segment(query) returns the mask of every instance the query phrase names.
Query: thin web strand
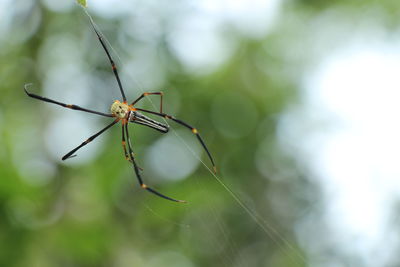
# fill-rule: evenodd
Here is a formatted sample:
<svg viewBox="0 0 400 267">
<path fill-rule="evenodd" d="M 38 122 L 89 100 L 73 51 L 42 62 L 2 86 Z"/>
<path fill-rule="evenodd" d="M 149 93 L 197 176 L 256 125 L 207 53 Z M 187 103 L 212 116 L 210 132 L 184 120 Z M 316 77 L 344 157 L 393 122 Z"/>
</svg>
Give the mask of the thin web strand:
<svg viewBox="0 0 400 267">
<path fill-rule="evenodd" d="M 147 209 L 155 216 L 164 221 L 172 224 L 182 228 L 190 228 L 192 227 L 188 224 L 179 223 L 171 220 L 160 215 L 155 212 L 149 205 L 145 204 L 144 204 L 146 208 Z"/>
<path fill-rule="evenodd" d="M 286 250 L 284 246 L 278 241 L 280 241 L 296 254 L 295 255 L 299 258 L 305 263 L 307 262 L 303 255 L 299 253 L 297 249 L 271 225 L 257 213 L 254 211 L 250 210 L 238 196 L 222 181 L 220 177 L 215 174 L 208 166 L 191 148 L 177 132 L 173 129 L 172 129 L 174 133 L 181 141 L 197 160 L 199 160 L 202 164 L 212 175 L 217 181 L 230 195 L 246 212 L 261 229 L 270 237 L 272 241 L 276 243 L 281 249 Z M 293 259 L 293 256 L 289 254 L 288 256 Z"/>
</svg>

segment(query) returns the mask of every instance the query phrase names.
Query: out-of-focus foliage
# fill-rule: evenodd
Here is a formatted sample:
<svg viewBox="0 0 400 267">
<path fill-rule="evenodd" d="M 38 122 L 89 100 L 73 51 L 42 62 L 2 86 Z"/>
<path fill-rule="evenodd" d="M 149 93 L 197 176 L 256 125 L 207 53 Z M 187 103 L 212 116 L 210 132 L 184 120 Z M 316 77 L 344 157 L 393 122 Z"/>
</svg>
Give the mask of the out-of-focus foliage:
<svg viewBox="0 0 400 267">
<path fill-rule="evenodd" d="M 77 4 L 78 3 L 84 7 L 87 7 L 87 1 L 85 0 L 77 0 Z"/>
<path fill-rule="evenodd" d="M 313 50 L 313 36 L 307 32 L 318 24 L 318 17 L 326 12 L 337 12 L 350 20 L 363 16 L 363 11 L 379 4 L 375 1 L 292 1 L 280 2 L 279 15 L 268 29 L 249 33 L 240 28 L 240 23 L 224 22 L 209 36 L 204 33 L 211 26 L 198 18 L 187 18 L 188 24 L 179 24 L 196 9 L 189 2 L 139 1 L 123 10 L 101 9 L 92 0 L 88 11 L 104 34 L 112 48 L 128 98 L 132 101 L 144 91 L 164 91 L 164 112 L 173 115 L 198 128 L 216 160 L 220 178 L 256 216 L 260 216 L 262 228 L 251 215 L 246 212 L 191 152 L 195 152 L 209 168 L 208 160 L 190 132 L 171 122 L 173 129 L 167 136 L 138 125 L 131 125 L 133 146 L 147 184 L 170 196 L 189 201 L 185 205 L 168 202 L 140 189 L 130 164 L 124 159 L 121 143 L 121 130 L 116 126 L 80 151 L 77 157 L 62 162 L 60 157 L 110 122 L 105 118 L 66 109 L 29 98 L 23 92 L 24 83 L 34 83 L 29 89 L 36 94 L 106 112 L 113 101 L 121 98 L 108 61 L 83 11 L 75 3 L 47 1 L 10 1 L 0 13 L 0 266 L 303 266 L 307 266 L 311 256 L 299 241 L 296 229 L 311 209 L 320 209 L 320 193 L 289 154 L 280 147 L 277 123 L 282 112 L 296 102 L 299 84 L 305 71 L 325 51 Z M 390 8 L 397 1 L 381 1 L 384 18 L 393 25 L 399 10 Z M 156 109 L 159 99 L 155 97 L 143 102 L 143 106 Z M 211 8 L 209 22 L 219 20 Z M 208 55 L 200 54 L 203 47 L 214 51 Z M 311 241 L 320 237 L 310 236 Z M 197 40 L 197 34 L 205 38 Z"/>
</svg>

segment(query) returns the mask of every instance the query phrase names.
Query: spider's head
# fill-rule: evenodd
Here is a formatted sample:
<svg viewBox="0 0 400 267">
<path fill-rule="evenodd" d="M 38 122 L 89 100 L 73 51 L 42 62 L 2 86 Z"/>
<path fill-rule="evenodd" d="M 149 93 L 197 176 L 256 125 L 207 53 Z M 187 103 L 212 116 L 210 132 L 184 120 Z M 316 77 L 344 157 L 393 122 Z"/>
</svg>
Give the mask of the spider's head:
<svg viewBox="0 0 400 267">
<path fill-rule="evenodd" d="M 125 103 L 123 103 L 117 100 L 115 100 L 113 104 L 112 104 L 110 109 L 112 114 L 116 117 L 121 119 L 126 117 L 127 114 L 129 110 L 129 106 Z"/>
</svg>

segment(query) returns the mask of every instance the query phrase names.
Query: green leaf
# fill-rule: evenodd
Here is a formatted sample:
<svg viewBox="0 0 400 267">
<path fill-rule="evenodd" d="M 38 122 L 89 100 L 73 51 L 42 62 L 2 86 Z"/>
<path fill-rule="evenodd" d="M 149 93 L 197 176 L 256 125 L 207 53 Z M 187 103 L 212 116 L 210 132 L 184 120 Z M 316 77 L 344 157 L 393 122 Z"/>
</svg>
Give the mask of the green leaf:
<svg viewBox="0 0 400 267">
<path fill-rule="evenodd" d="M 77 0 L 77 3 L 86 8 L 87 7 L 87 3 L 86 0 Z"/>
</svg>

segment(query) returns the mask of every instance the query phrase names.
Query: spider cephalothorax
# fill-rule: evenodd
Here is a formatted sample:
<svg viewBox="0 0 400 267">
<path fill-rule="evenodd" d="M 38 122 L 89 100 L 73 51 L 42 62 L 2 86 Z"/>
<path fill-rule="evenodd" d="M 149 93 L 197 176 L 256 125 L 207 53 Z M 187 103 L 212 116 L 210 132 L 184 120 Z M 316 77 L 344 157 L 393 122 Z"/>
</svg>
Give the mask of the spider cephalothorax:
<svg viewBox="0 0 400 267">
<path fill-rule="evenodd" d="M 129 105 L 125 103 L 118 101 L 120 100 L 115 100 L 113 104 L 112 104 L 110 109 L 112 114 L 116 117 L 121 119 L 125 118 L 128 113 L 130 109 Z"/>
</svg>

